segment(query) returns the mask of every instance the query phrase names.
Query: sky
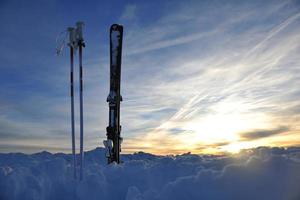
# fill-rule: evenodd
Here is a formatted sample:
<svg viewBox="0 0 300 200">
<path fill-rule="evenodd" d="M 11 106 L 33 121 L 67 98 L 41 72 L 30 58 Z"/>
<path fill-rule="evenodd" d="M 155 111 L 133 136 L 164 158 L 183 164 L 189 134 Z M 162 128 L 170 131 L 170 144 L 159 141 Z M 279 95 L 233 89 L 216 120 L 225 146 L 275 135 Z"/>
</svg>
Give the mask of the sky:
<svg viewBox="0 0 300 200">
<path fill-rule="evenodd" d="M 69 60 L 68 49 L 64 48 L 60 56 L 55 55 L 55 49 L 64 37 L 61 33 L 80 20 L 85 22 L 84 35 L 86 46 L 84 50 L 84 150 L 90 150 L 103 145 L 108 123 L 108 105 L 106 100 L 109 90 L 109 28 L 111 24 L 118 23 L 124 26 L 121 91 L 123 98 L 121 106 L 121 120 L 123 141 L 122 148 L 123 153 L 142 151 L 158 154 L 175 154 L 187 152 L 217 154 L 227 152 L 235 153 L 244 148 L 252 148 L 260 146 L 295 146 L 300 144 L 300 65 L 300 2 L 296 0 L 238 1 L 231 0 L 209 1 L 136 1 L 53 1 L 40 0 L 17 1 L 0 0 L 0 22 L 2 26 L 0 33 L 0 152 L 23 152 L 28 153 L 46 150 L 53 152 L 71 152 L 69 77 Z M 79 123 L 78 91 L 76 91 L 76 119 Z M 78 86 L 78 55 L 76 55 L 76 80 Z M 76 125 L 77 147 L 79 143 L 79 127 Z"/>
</svg>

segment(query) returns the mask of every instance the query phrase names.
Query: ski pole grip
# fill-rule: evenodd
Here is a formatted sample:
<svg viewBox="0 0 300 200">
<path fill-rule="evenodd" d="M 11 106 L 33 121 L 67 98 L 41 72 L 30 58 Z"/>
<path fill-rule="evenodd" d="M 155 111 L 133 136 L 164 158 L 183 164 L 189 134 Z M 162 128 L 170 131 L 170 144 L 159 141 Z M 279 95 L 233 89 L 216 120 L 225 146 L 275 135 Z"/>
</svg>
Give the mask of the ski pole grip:
<svg viewBox="0 0 300 200">
<path fill-rule="evenodd" d="M 83 41 L 83 32 L 82 32 L 84 24 L 84 23 L 80 21 L 76 23 L 77 38 L 79 41 Z"/>
<path fill-rule="evenodd" d="M 74 44 L 76 40 L 75 30 L 76 29 L 72 27 L 68 27 L 67 31 L 69 32 L 69 46 L 75 47 L 74 46 Z"/>
</svg>

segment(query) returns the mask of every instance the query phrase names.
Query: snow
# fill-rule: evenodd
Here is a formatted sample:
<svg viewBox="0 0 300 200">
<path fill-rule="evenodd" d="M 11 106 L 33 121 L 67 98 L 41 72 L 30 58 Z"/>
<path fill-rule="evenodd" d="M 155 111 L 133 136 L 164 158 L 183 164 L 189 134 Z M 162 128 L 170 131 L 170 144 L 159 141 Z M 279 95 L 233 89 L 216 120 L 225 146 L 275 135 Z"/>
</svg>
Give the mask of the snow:
<svg viewBox="0 0 300 200">
<path fill-rule="evenodd" d="M 13 199 L 31 200 L 40 199 L 67 199 L 77 200 L 82 199 L 121 200 L 162 200 L 166 199 L 191 200 L 207 199 L 212 200 L 220 199 L 225 200 L 229 199 L 258 200 L 262 199 L 283 200 L 295 200 L 300 199 L 300 148 L 269 148 L 263 147 L 241 152 L 236 155 L 215 156 L 186 154 L 173 156 L 158 156 L 141 152 L 122 156 L 123 163 L 119 165 L 113 164 L 106 166 L 105 149 L 99 148 L 85 153 L 84 181 L 75 181 L 72 177 L 72 154 L 53 154 L 46 152 L 28 155 L 19 153 L 0 154 L 0 199 L 8 200 Z"/>
</svg>

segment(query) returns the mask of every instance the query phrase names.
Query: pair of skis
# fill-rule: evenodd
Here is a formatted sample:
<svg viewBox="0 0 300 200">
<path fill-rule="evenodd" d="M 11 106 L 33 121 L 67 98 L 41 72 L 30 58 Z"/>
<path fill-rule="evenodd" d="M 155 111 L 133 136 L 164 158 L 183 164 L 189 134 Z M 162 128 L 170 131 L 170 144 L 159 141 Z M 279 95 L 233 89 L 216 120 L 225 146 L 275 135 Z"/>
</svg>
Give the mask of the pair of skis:
<svg viewBox="0 0 300 200">
<path fill-rule="evenodd" d="M 71 107 L 71 124 L 72 140 L 72 144 L 73 166 L 73 174 L 75 179 L 77 178 L 76 165 L 76 159 L 75 136 L 75 126 L 74 103 L 74 55 L 78 47 L 79 53 L 79 71 L 80 91 L 79 93 L 80 97 L 79 101 L 80 105 L 80 180 L 82 180 L 83 176 L 83 160 L 84 156 L 83 147 L 83 78 L 82 55 L 82 50 L 85 45 L 83 38 L 82 30 L 84 25 L 83 22 L 77 22 L 76 24 L 76 28 L 70 27 L 68 28 L 69 36 L 69 42 L 68 44 L 70 48 L 70 85 Z"/>
<path fill-rule="evenodd" d="M 103 141 L 104 145 L 106 148 L 106 156 L 108 160 L 108 164 L 113 162 L 120 163 L 120 157 L 122 138 L 120 135 L 121 131 L 120 118 L 120 102 L 122 101 L 122 97 L 120 93 L 121 73 L 121 64 L 122 50 L 123 30 L 123 26 L 117 24 L 113 24 L 110 29 L 110 90 L 109 94 L 107 98 L 107 102 L 109 103 L 109 125 L 107 128 L 107 140 Z"/>
</svg>

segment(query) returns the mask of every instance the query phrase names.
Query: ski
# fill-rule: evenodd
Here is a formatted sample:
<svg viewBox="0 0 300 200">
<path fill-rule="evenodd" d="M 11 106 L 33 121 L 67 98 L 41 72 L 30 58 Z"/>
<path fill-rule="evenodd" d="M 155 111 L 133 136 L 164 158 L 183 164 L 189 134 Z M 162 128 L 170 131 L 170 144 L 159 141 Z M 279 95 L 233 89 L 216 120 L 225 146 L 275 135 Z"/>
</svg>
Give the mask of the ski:
<svg viewBox="0 0 300 200">
<path fill-rule="evenodd" d="M 113 24 L 110 28 L 110 90 L 109 94 L 107 98 L 107 102 L 109 103 L 109 125 L 107 128 L 107 140 L 104 141 L 104 144 L 107 150 L 106 156 L 108 160 L 108 163 L 117 162 L 115 163 L 120 163 L 120 159 L 121 145 L 122 139 L 120 133 L 121 133 L 120 118 L 120 102 L 122 101 L 122 97 L 120 93 L 121 73 L 121 65 L 122 49 L 123 29 L 123 25 Z"/>
</svg>

